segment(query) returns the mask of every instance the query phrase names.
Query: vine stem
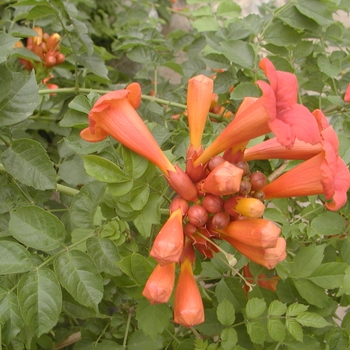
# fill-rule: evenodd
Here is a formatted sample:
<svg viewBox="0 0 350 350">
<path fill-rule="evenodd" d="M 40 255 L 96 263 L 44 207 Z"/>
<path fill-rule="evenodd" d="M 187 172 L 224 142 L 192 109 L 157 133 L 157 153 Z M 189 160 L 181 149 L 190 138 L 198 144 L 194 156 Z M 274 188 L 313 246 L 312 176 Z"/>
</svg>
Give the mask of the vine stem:
<svg viewBox="0 0 350 350">
<path fill-rule="evenodd" d="M 123 345 L 122 345 L 125 350 L 127 347 L 127 340 L 130 326 L 132 314 L 132 313 L 129 309 L 129 311 L 126 327 L 123 341 Z"/>
</svg>

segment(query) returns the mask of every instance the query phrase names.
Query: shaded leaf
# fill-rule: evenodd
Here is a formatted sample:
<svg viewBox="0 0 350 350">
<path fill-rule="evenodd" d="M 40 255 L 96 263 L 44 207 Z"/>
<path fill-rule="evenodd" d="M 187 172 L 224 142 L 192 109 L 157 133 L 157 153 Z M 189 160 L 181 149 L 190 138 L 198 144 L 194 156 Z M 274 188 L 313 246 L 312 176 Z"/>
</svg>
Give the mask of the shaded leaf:
<svg viewBox="0 0 350 350">
<path fill-rule="evenodd" d="M 278 342 L 283 342 L 285 338 L 286 333 L 285 330 L 285 326 L 280 319 L 270 319 L 270 317 L 267 321 L 267 326 L 268 332 L 271 338 L 274 340 Z"/>
<path fill-rule="evenodd" d="M 235 320 L 235 310 L 233 306 L 228 300 L 225 299 L 221 302 L 220 302 L 218 306 L 216 311 L 219 322 L 223 325 L 228 327 L 229 326 L 233 324 Z"/>
<path fill-rule="evenodd" d="M 304 326 L 318 328 L 323 328 L 327 326 L 328 326 L 332 325 L 326 321 L 323 317 L 315 313 L 308 312 L 304 312 L 300 314 L 299 314 L 295 319 L 298 323 Z"/>
<path fill-rule="evenodd" d="M 259 317 L 266 309 L 266 303 L 263 299 L 255 298 L 255 297 L 248 300 L 245 311 L 248 319 L 255 318 Z"/>
</svg>

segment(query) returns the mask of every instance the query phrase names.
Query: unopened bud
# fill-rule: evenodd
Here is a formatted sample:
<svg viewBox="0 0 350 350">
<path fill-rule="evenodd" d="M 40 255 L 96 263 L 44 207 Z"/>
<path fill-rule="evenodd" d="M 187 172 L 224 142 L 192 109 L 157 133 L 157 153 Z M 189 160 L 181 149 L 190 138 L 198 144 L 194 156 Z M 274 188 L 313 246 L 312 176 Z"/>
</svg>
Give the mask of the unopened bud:
<svg viewBox="0 0 350 350">
<path fill-rule="evenodd" d="M 233 256 L 235 255 L 230 254 L 226 254 L 226 258 L 228 262 L 231 267 L 235 266 L 237 263 L 237 259 Z"/>
<path fill-rule="evenodd" d="M 189 208 L 188 202 L 181 197 L 180 196 L 176 196 L 171 203 L 170 206 L 169 211 L 170 209 L 170 214 L 179 208 L 180 208 L 183 216 L 185 216 L 186 215 Z"/>
<path fill-rule="evenodd" d="M 194 205 L 188 209 L 188 218 L 190 223 L 197 227 L 201 227 L 204 226 L 208 219 L 208 214 L 207 212 L 202 206 L 198 205 Z"/>
<path fill-rule="evenodd" d="M 61 38 L 59 34 L 58 33 L 54 33 L 48 38 L 47 42 L 47 46 L 49 50 L 55 50 L 57 45 L 59 42 Z"/>
<path fill-rule="evenodd" d="M 228 213 L 224 212 L 218 212 L 220 213 L 216 213 L 211 219 L 211 223 L 210 228 L 215 229 L 223 229 L 227 227 L 230 221 L 230 217 Z"/>
<path fill-rule="evenodd" d="M 257 172 L 253 172 L 250 177 L 250 180 L 252 185 L 252 189 L 253 191 L 257 191 L 261 189 L 266 185 L 267 181 L 266 177 L 262 172 L 258 171 Z"/>
<path fill-rule="evenodd" d="M 250 182 L 248 181 L 242 181 L 240 185 L 239 194 L 244 196 L 250 193 L 251 191 L 251 187 L 252 187 Z"/>
<path fill-rule="evenodd" d="M 204 197 L 202 204 L 206 211 L 212 214 L 218 213 L 219 212 L 223 210 L 224 202 L 224 201 L 222 198 L 222 197 L 215 195 L 209 194 Z"/>
<path fill-rule="evenodd" d="M 59 52 L 56 56 L 57 65 L 60 64 L 61 64 L 65 61 L 65 57 L 66 58 L 64 54 L 60 53 Z"/>
<path fill-rule="evenodd" d="M 263 199 L 264 201 L 265 196 L 264 192 L 261 190 L 257 190 L 259 191 L 255 191 L 253 195 L 253 197 L 262 201 Z"/>
<path fill-rule="evenodd" d="M 242 169 L 243 171 L 243 175 L 247 175 L 248 174 L 250 170 L 249 165 L 248 163 L 243 161 L 240 161 L 234 164 L 237 166 L 237 167 Z"/>
<path fill-rule="evenodd" d="M 238 200 L 238 202 L 234 208 L 240 214 L 249 218 L 258 218 L 262 217 L 263 214 L 265 209 L 265 205 L 259 200 L 255 198 L 243 198 Z"/>
<path fill-rule="evenodd" d="M 56 65 L 57 63 L 56 58 L 52 55 L 49 54 L 51 53 L 48 53 L 45 58 L 45 64 L 47 68 L 50 68 Z"/>
<path fill-rule="evenodd" d="M 224 160 L 221 156 L 215 156 L 209 161 L 208 166 L 209 170 L 211 171 L 217 166 L 225 162 L 225 158 Z"/>
<path fill-rule="evenodd" d="M 243 196 L 237 195 L 239 196 L 234 196 L 227 199 L 224 204 L 224 209 L 230 216 L 234 217 L 238 217 L 239 215 L 239 213 L 234 209 L 238 202 L 238 200 L 244 198 Z"/>
</svg>

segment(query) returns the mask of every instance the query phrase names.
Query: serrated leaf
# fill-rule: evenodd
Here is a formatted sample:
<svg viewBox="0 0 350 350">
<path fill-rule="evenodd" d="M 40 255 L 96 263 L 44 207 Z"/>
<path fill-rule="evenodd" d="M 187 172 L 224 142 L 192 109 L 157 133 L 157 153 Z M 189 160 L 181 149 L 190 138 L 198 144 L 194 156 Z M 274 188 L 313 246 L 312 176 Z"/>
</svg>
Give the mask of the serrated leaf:
<svg viewBox="0 0 350 350">
<path fill-rule="evenodd" d="M 304 312 L 308 309 L 308 307 L 310 306 L 301 304 L 295 303 L 294 303 L 289 306 L 288 306 L 286 314 L 287 318 L 288 317 L 296 316 Z"/>
<path fill-rule="evenodd" d="M 251 45 L 245 41 L 237 40 L 232 40 L 221 43 L 222 52 L 225 56 L 225 57 L 235 64 L 239 65 L 245 68 L 252 68 L 254 64 L 255 58 L 255 54 L 253 49 Z"/>
<path fill-rule="evenodd" d="M 86 118 L 90 111 L 92 106 L 86 96 L 81 95 L 77 95 L 68 105 L 68 107 L 76 111 L 84 113 Z"/>
<path fill-rule="evenodd" d="M 329 299 L 325 293 L 325 290 L 312 282 L 306 279 L 298 279 L 293 281 L 298 292 L 302 298 L 306 300 L 309 304 L 314 305 L 321 308 L 325 307 L 328 303 Z"/>
<path fill-rule="evenodd" d="M 262 299 L 257 298 L 253 298 L 248 300 L 245 311 L 246 313 L 247 318 L 250 319 L 259 317 L 266 309 L 266 302 Z"/>
<path fill-rule="evenodd" d="M 142 330 L 138 330 L 134 332 L 133 333 L 128 340 L 128 350 L 159 350 L 162 348 L 162 344 L 163 344 L 162 340 L 159 336 L 156 341 L 153 341 L 151 337 L 147 335 L 144 334 Z"/>
<path fill-rule="evenodd" d="M 153 268 L 147 259 L 146 259 L 141 255 L 137 253 L 133 253 L 131 256 L 130 266 L 132 275 L 137 282 L 142 285 L 146 283 L 148 278 L 152 272 Z"/>
<path fill-rule="evenodd" d="M 5 168 L 14 178 L 22 183 L 39 190 L 54 189 L 56 186 L 56 174 L 53 165 L 46 152 L 39 142 L 28 139 L 20 139 L 13 141 L 11 147 L 4 151 L 2 155 L 2 162 Z"/>
<path fill-rule="evenodd" d="M 131 181 L 130 177 L 125 174 L 117 165 L 105 158 L 95 155 L 88 155 L 83 157 L 84 163 L 84 167 L 87 174 L 98 180 L 102 182 L 111 183 L 117 183 Z"/>
<path fill-rule="evenodd" d="M 345 272 L 345 275 L 341 284 L 339 291 L 337 295 L 338 296 L 345 294 L 350 294 L 350 267 L 348 267 Z"/>
<path fill-rule="evenodd" d="M 317 24 L 311 19 L 305 16 L 298 11 L 295 6 L 287 6 L 279 9 L 282 11 L 278 11 L 278 15 L 276 12 L 277 17 L 290 26 L 304 31 L 306 29 L 312 30 L 316 30 L 317 28 Z"/>
<path fill-rule="evenodd" d="M 13 125 L 18 123 L 28 118 L 32 114 L 38 103 L 39 99 L 38 90 L 38 86 L 36 82 L 34 71 L 29 75 L 26 75 L 15 72 L 9 72 L 8 69 L 2 66 L 0 72 L 7 71 L 5 76 L 11 76 L 10 80 L 5 81 L 1 79 L 0 81 L 4 89 L 8 90 L 5 96 L 0 96 L 0 111 L 1 115 L 0 122 L 0 126 Z"/>
<path fill-rule="evenodd" d="M 8 345 L 13 339 L 15 339 L 24 326 L 24 322 L 21 315 L 20 309 L 18 305 L 18 300 L 16 295 L 12 292 L 8 292 L 0 301 L 0 317 L 1 329 L 2 341 Z"/>
<path fill-rule="evenodd" d="M 34 272 L 23 277 L 18 284 L 18 299 L 21 312 L 26 323 L 38 338 L 43 334 L 48 332 L 57 324 L 61 310 L 62 304 L 62 295 L 60 286 L 54 273 L 48 269 L 39 269 Z"/>
<path fill-rule="evenodd" d="M 12 235 L 20 242 L 32 248 L 41 250 L 46 252 L 50 252 L 64 246 L 65 237 L 66 235 L 64 225 L 57 217 L 41 208 L 36 206 L 24 206 L 10 213 L 9 230 Z"/>
<path fill-rule="evenodd" d="M 145 46 L 135 46 L 131 51 L 127 53 L 127 57 L 131 60 L 135 62 L 145 64 L 150 63 L 154 64 L 157 60 L 158 55 L 157 54 L 154 50 L 149 47 Z"/>
<path fill-rule="evenodd" d="M 301 36 L 292 28 L 282 23 L 275 23 L 267 27 L 267 28 L 264 35 L 264 39 L 269 43 L 271 43 L 277 46 L 282 46 L 280 47 L 297 44 L 301 39 Z"/>
<path fill-rule="evenodd" d="M 194 28 L 198 30 L 198 32 L 202 32 L 217 31 L 219 28 L 219 23 L 214 17 L 210 16 L 206 16 L 199 18 L 192 21 L 192 23 L 191 23 Z"/>
<path fill-rule="evenodd" d="M 116 264 L 121 259 L 117 248 L 113 242 L 109 239 L 96 237 L 90 237 L 86 243 L 87 247 L 87 251 L 99 269 L 99 271 L 103 271 L 108 273 L 113 276 L 117 276 L 121 274 L 120 270 Z"/>
<path fill-rule="evenodd" d="M 285 325 L 283 324 L 281 320 L 277 319 L 273 319 L 269 318 L 267 321 L 267 326 L 268 332 L 271 338 L 276 341 L 281 343 L 284 341 L 286 333 L 285 329 Z"/>
<path fill-rule="evenodd" d="M 301 326 L 296 320 L 291 318 L 287 318 L 286 321 L 286 327 L 289 333 L 298 341 L 303 342 L 303 331 Z"/>
<path fill-rule="evenodd" d="M 149 161 L 143 157 L 123 146 L 122 150 L 123 158 L 125 166 L 125 169 L 130 178 L 134 180 L 138 179 L 143 175 L 144 175 L 147 170 L 149 165 Z"/>
<path fill-rule="evenodd" d="M 268 308 L 268 315 L 271 316 L 282 316 L 287 310 L 287 305 L 278 300 L 275 300 L 271 302 Z"/>
<path fill-rule="evenodd" d="M 221 302 L 220 302 L 218 306 L 216 311 L 218 320 L 223 325 L 228 327 L 229 326 L 233 324 L 235 320 L 235 310 L 232 304 L 226 299 L 225 299 Z"/>
<path fill-rule="evenodd" d="M 103 196 L 105 191 L 105 184 L 95 181 L 83 186 L 79 193 L 75 196 L 72 202 L 70 209 L 70 216 L 73 223 L 77 226 L 83 228 L 94 228 L 94 216 L 98 207 L 99 203 Z"/>
<path fill-rule="evenodd" d="M 339 60 L 333 61 L 335 62 L 330 62 L 330 61 L 327 56 L 323 55 L 320 55 L 317 59 L 317 64 L 321 71 L 331 78 L 333 78 L 337 76 L 341 71 L 341 65 Z"/>
<path fill-rule="evenodd" d="M 255 84 L 251 83 L 247 83 L 243 82 L 244 83 L 240 83 L 237 87 L 236 86 L 230 96 L 231 99 L 236 100 L 242 100 L 246 97 L 259 97 L 261 94 L 259 89 Z"/>
<path fill-rule="evenodd" d="M 299 0 L 295 5 L 298 10 L 303 14 L 308 17 L 312 19 L 320 25 L 322 26 L 326 26 L 332 23 L 333 23 L 332 14 L 329 10 L 325 4 L 320 1 L 316 0 Z"/>
<path fill-rule="evenodd" d="M 139 328 L 147 335 L 151 337 L 153 341 L 156 341 L 158 334 L 160 334 L 169 326 L 172 313 L 168 305 L 164 304 L 160 304 L 152 305 L 145 299 L 141 299 L 136 309 L 136 320 L 137 318 Z"/>
<path fill-rule="evenodd" d="M 13 49 L 14 45 L 17 43 L 18 39 L 19 38 L 12 37 L 12 36 L 8 34 L 3 32 L 4 33 L 0 33 L 0 45 L 1 49 L 0 54 L 0 63 L 6 61 L 6 57 L 10 54 Z"/>
<path fill-rule="evenodd" d="M 215 293 L 219 303 L 226 299 L 231 303 L 237 312 L 242 310 L 246 304 L 246 297 L 241 284 L 237 280 L 230 278 L 222 278 L 215 288 Z"/>
<path fill-rule="evenodd" d="M 250 321 L 246 323 L 246 326 L 248 334 L 252 342 L 256 344 L 260 344 L 263 345 L 265 341 L 266 337 L 266 332 L 265 328 L 261 322 L 262 321 Z"/>
<path fill-rule="evenodd" d="M 62 286 L 81 304 L 94 309 L 97 309 L 98 305 L 102 299 L 103 295 L 103 286 L 102 279 L 93 260 L 88 255 L 81 251 L 77 250 L 71 250 L 59 255 L 55 260 L 54 267 L 56 274 Z"/>
<path fill-rule="evenodd" d="M 310 280 L 317 285 L 321 287 L 326 289 L 330 289 L 339 288 L 343 280 L 345 273 L 346 269 L 348 268 L 348 264 L 335 262 L 329 262 L 331 263 L 326 263 L 319 266 L 308 278 Z"/>
<path fill-rule="evenodd" d="M 346 227 L 346 221 L 344 217 L 337 213 L 333 212 L 326 212 L 328 213 L 323 213 L 314 218 L 311 222 L 310 226 L 310 230 L 312 231 L 320 237 L 331 235 L 335 235 L 343 233 Z"/>
<path fill-rule="evenodd" d="M 221 342 L 221 347 L 225 350 L 231 350 L 233 346 L 237 344 L 238 340 L 238 338 L 237 331 L 233 328 L 226 328 L 221 332 L 220 336 Z"/>
<path fill-rule="evenodd" d="M 85 67 L 94 74 L 107 80 L 109 80 L 108 75 L 108 71 L 106 67 L 104 62 L 97 54 L 89 55 L 81 54 L 83 55 L 75 56 L 75 60 L 79 63 Z M 87 38 L 89 37 L 85 36 L 83 36 Z"/>
<path fill-rule="evenodd" d="M 325 245 L 314 246 L 301 247 L 297 253 L 291 265 L 291 274 L 296 277 L 300 278 L 309 276 L 321 263 L 324 257 L 324 253 Z"/>
<path fill-rule="evenodd" d="M 29 271 L 35 266 L 32 256 L 25 247 L 17 243 L 10 241 L 4 241 L 0 241 L 0 274 L 3 275 L 17 273 L 21 273 Z"/>
<path fill-rule="evenodd" d="M 299 314 L 295 319 L 298 323 L 304 326 L 318 328 L 323 328 L 327 326 L 331 326 L 331 324 L 326 321 L 323 317 L 315 313 L 307 312 L 302 312 L 304 313 Z"/>
</svg>

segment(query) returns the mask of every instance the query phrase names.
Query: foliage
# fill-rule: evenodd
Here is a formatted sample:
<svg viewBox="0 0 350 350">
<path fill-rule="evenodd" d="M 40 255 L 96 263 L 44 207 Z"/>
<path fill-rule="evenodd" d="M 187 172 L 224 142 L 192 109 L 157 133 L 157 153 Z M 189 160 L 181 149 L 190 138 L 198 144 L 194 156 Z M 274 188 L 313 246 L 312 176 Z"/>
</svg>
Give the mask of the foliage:
<svg viewBox="0 0 350 350">
<path fill-rule="evenodd" d="M 0 2 L 0 227 L 0 337 L 3 349 L 53 349 L 73 335 L 67 349 L 230 349 L 345 349 L 349 347 L 350 321 L 349 313 L 339 321 L 335 311 L 350 304 L 350 272 L 349 203 L 337 212 L 328 212 L 316 196 L 295 199 L 275 199 L 263 216 L 278 223 L 287 242 L 288 259 L 276 266 L 275 272 L 280 278 L 275 293 L 258 285 L 257 279 L 262 273 L 271 278 L 272 272 L 254 263 L 249 264 L 255 282 L 250 292 L 245 294 L 239 271 L 249 261 L 226 243 L 220 246 L 239 260 L 233 269 L 222 262 L 222 253 L 217 253 L 211 261 L 197 257 L 195 268 L 205 306 L 205 322 L 190 329 L 172 323 L 172 303 L 151 306 L 142 296 L 142 290 L 156 263 L 148 255 L 154 238 L 167 218 L 172 191 L 155 166 L 110 138 L 98 143 L 88 143 L 80 138 L 79 132 L 88 125 L 87 115 L 99 96 L 136 80 L 142 85 L 143 99 L 139 112 L 168 158 L 183 165 L 188 141 L 188 126 L 184 115 L 187 80 L 196 74 L 215 75 L 214 90 L 225 109 L 234 113 L 245 96 L 260 96 L 254 81 L 265 78 L 258 66 L 260 58 L 266 55 L 278 69 L 295 73 L 299 83 L 299 101 L 311 110 L 322 109 L 339 135 L 341 157 L 350 164 L 350 127 L 349 106 L 342 98 L 350 81 L 349 30 L 333 17 L 337 10 L 350 11 L 349 0 L 293 0 L 277 9 L 273 1 L 261 7 L 260 14 L 240 15 L 241 8 L 232 1 L 189 0 L 183 9 L 168 1 L 46 0 L 5 0 Z M 65 62 L 47 70 L 26 70 L 19 60 L 28 60 L 40 65 L 40 57 L 25 47 L 15 47 L 16 43 L 37 35 L 33 26 L 38 26 L 50 34 L 56 32 L 61 35 L 60 50 L 65 56 Z M 207 123 L 203 143 L 208 144 L 227 122 L 225 118 L 212 114 L 212 121 Z M 281 161 L 253 162 L 253 169 L 270 172 L 281 167 Z M 174 28 L 169 25 L 174 16 L 180 16 L 186 25 Z M 60 87 L 52 90 L 42 81 L 51 75 L 50 82 Z"/>
</svg>

